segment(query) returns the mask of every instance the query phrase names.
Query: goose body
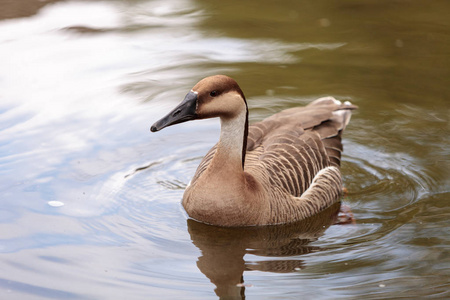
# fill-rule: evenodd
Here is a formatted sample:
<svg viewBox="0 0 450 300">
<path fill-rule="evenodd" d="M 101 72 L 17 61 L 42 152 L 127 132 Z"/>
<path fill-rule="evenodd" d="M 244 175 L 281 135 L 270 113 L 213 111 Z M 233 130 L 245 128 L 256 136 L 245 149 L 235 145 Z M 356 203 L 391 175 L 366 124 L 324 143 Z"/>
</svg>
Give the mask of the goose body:
<svg viewBox="0 0 450 300">
<path fill-rule="evenodd" d="M 348 102 L 343 103 L 331 97 L 320 98 L 303 107 L 296 107 L 279 112 L 258 123 L 248 126 L 248 108 L 243 92 L 232 78 L 222 75 L 216 75 L 204 79 L 195 85 L 182 102 L 165 117 L 158 121 L 150 128 L 152 132 L 158 131 L 165 127 L 190 120 L 219 117 L 221 122 L 220 140 L 204 157 L 183 196 L 182 204 L 190 217 L 204 223 L 223 226 L 271 225 L 294 222 L 316 214 L 338 201 L 342 193 L 342 182 L 340 170 L 340 160 L 342 149 L 341 134 L 350 120 L 352 110 L 357 108 Z"/>
</svg>

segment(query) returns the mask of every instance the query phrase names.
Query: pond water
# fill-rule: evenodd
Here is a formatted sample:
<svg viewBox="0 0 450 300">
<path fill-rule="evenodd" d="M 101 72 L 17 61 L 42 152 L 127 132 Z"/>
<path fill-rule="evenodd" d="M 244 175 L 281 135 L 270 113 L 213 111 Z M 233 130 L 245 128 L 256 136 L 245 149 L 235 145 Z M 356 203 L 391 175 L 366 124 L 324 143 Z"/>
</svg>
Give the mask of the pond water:
<svg viewBox="0 0 450 300">
<path fill-rule="evenodd" d="M 449 1 L 377 1 L 211 1 L 197 0 L 49 1 L 0 1 L 0 299 L 298 299 L 305 297 L 317 299 L 450 298 L 449 224 L 450 42 Z M 354 213 L 356 224 L 335 225 L 329 220 L 339 207 L 333 207 L 313 218 L 297 224 L 262 228 L 228 229 L 204 225 L 188 219 L 179 201 L 201 158 L 218 139 L 218 120 L 197 121 L 169 128 L 157 134 L 150 133 L 149 126 L 176 105 L 199 79 L 221 72 L 237 79 L 249 102 L 251 122 L 259 120 L 283 109 L 305 104 L 327 94 L 359 105 L 344 135 L 343 176 L 349 194 L 342 200 Z"/>
</svg>

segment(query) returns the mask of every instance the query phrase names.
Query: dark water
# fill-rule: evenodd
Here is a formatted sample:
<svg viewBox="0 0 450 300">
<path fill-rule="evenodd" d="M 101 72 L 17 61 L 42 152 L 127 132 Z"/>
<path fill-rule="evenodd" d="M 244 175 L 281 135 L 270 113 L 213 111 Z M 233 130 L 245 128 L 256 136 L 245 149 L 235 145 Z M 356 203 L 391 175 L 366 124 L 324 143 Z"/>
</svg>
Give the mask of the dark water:
<svg viewBox="0 0 450 300">
<path fill-rule="evenodd" d="M 450 297 L 449 210 L 450 12 L 450 1 L 181 1 L 5 1 L 0 2 L 0 299 L 218 299 L 342 299 L 421 298 L 442 299 Z M 149 126 L 182 99 L 199 78 L 223 72 L 237 79 L 249 100 L 251 120 L 256 121 L 282 109 L 304 104 L 326 94 L 359 106 L 344 136 L 345 154 L 342 169 L 349 194 L 344 200 L 356 217 L 355 225 L 331 225 L 336 206 L 313 218 L 293 225 L 264 228 L 226 229 L 203 225 L 187 219 L 179 201 L 201 158 L 218 139 L 218 120 L 187 123 L 151 135 Z"/>
</svg>

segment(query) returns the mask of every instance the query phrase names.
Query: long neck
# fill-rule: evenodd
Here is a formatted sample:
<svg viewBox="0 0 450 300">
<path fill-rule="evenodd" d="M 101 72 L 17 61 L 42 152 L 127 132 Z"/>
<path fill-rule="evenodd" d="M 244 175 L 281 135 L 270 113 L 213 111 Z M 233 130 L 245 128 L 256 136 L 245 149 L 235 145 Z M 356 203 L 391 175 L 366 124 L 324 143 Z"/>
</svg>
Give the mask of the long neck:
<svg viewBox="0 0 450 300">
<path fill-rule="evenodd" d="M 220 139 L 218 144 L 218 148 L 216 154 L 220 156 L 230 164 L 240 164 L 242 169 L 243 169 L 245 157 L 248 129 L 248 111 L 246 106 L 244 110 L 232 118 L 221 118 L 221 128 Z"/>
</svg>

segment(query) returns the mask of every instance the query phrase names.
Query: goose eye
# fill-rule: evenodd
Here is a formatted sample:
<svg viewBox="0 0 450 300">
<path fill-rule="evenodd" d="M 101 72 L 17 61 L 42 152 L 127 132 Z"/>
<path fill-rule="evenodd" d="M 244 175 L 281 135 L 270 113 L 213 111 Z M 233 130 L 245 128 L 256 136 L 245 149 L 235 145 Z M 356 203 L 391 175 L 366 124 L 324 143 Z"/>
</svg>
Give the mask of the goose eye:
<svg viewBox="0 0 450 300">
<path fill-rule="evenodd" d="M 213 90 L 215 91 L 211 91 L 210 94 L 211 97 L 214 97 L 218 95 L 217 91 Z"/>
</svg>

